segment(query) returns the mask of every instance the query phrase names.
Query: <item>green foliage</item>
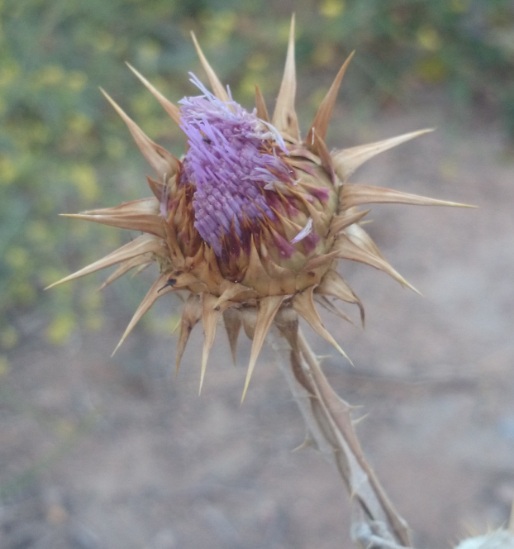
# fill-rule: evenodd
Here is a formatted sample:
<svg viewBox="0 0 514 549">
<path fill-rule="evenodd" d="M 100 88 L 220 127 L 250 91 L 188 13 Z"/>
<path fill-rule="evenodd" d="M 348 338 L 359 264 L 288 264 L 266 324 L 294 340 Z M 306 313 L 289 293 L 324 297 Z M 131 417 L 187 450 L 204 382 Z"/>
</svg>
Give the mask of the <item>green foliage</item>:
<svg viewBox="0 0 514 549">
<path fill-rule="evenodd" d="M 449 100 L 467 110 L 477 101 L 498 107 L 513 93 L 514 85 L 510 70 L 514 57 L 513 39 L 514 5 L 508 0 L 492 0 L 485 2 L 478 0 L 391 0 L 384 2 L 378 0 L 339 2 L 328 0 L 324 4 L 339 3 L 346 7 L 330 27 L 328 39 L 335 46 L 355 48 L 359 51 L 358 61 L 366 74 L 366 79 L 353 82 L 357 88 L 368 87 L 377 90 L 383 100 L 393 99 L 424 86 L 440 87 L 450 93 Z"/>
<path fill-rule="evenodd" d="M 92 289 L 99 279 L 88 280 L 42 295 L 42 287 L 115 247 L 124 236 L 113 231 L 59 218 L 56 214 L 118 203 L 146 194 L 143 166 L 123 126 L 97 90 L 102 85 L 153 138 L 180 154 L 183 146 L 179 134 L 155 102 L 124 65 L 125 60 L 133 64 L 173 101 L 192 91 L 186 72 L 200 69 L 188 32 L 194 30 L 224 82 L 230 82 L 235 96 L 248 106 L 256 82 L 271 100 L 282 70 L 290 13 L 297 13 L 297 54 L 303 99 L 316 101 L 347 53 L 357 48 L 358 55 L 344 89 L 348 100 L 378 106 L 407 97 L 426 86 L 448 90 L 448 100 L 466 114 L 476 101 L 502 111 L 506 129 L 514 136 L 514 81 L 512 77 L 514 12 L 511 0 L 321 0 L 306 0 L 299 8 L 292 3 L 270 3 L 268 10 L 252 0 L 91 0 L 82 3 L 77 0 L 0 0 L 0 220 L 0 313 L 0 348 L 10 348 L 18 343 L 22 315 L 31 313 L 35 307 L 49 320 L 48 339 L 55 343 L 66 340 L 79 318 L 85 326 L 101 326 L 102 299 Z"/>
</svg>

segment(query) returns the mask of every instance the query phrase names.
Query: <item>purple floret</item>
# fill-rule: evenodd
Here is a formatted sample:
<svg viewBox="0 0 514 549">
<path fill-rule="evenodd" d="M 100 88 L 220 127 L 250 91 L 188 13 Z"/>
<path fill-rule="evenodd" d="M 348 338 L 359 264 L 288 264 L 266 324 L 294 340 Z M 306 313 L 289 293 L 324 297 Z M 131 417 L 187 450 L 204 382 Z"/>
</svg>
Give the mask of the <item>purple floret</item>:
<svg viewBox="0 0 514 549">
<path fill-rule="evenodd" d="M 181 128 L 187 136 L 189 147 L 183 162 L 185 179 L 195 186 L 193 205 L 196 229 L 219 257 L 228 250 L 223 250 L 223 242 L 234 242 L 234 234 L 241 243 L 249 242 L 250 235 L 244 234 L 249 226 L 259 226 L 262 221 L 276 218 L 265 197 L 281 184 L 293 183 L 291 170 L 280 156 L 287 154 L 286 146 L 277 130 L 232 100 L 225 102 L 211 94 L 193 74 L 190 80 L 202 91 L 203 95 L 181 99 Z"/>
</svg>

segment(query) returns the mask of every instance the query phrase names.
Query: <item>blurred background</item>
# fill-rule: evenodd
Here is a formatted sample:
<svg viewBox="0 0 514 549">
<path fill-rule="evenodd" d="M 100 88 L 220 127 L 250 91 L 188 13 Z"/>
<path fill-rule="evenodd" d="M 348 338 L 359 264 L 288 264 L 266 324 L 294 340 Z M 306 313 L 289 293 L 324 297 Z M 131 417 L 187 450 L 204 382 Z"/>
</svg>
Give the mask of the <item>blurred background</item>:
<svg viewBox="0 0 514 549">
<path fill-rule="evenodd" d="M 0 513 L 0 546 L 10 549 L 33 548 L 311 547 L 334 548 L 347 538 L 345 498 L 333 472 L 315 452 L 291 453 L 303 440 L 303 426 L 270 354 L 262 360 L 249 399 L 242 408 L 238 403 L 245 369 L 226 364 L 227 348 L 222 334 L 202 398 L 197 397 L 198 351 L 190 350 L 178 379 L 169 375 L 178 315 L 168 301 L 155 307 L 116 357 L 109 356 L 149 282 L 145 276 L 119 281 L 103 293 L 96 290 L 103 279 L 97 275 L 44 293 L 44 287 L 125 242 L 131 235 L 58 217 L 59 213 L 112 205 L 146 195 L 146 167 L 120 120 L 98 90 L 102 86 L 149 135 L 178 156 L 183 152 L 183 138 L 152 97 L 126 67 L 128 61 L 174 102 L 196 91 L 188 80 L 189 70 L 204 78 L 190 38 L 193 30 L 214 68 L 239 102 L 251 109 L 256 83 L 272 108 L 282 73 L 291 13 L 296 12 L 297 106 L 304 129 L 342 62 L 353 50 L 357 52 L 346 77 L 329 138 L 330 147 L 351 146 L 428 126 L 439 131 L 377 160 L 361 176 L 366 182 L 479 205 L 478 211 L 376 209 L 370 231 L 397 268 L 426 295 L 424 300 L 400 289 L 380 275 L 350 264 L 345 272 L 368 308 L 367 329 L 342 326 L 340 339 L 357 367 L 353 370 L 330 355 L 325 364 L 341 394 L 370 414 L 361 429 L 368 454 L 423 546 L 448 546 L 469 528 L 502 525 L 514 494 L 514 471 L 509 467 L 514 447 L 512 348 L 513 191 L 512 180 L 514 125 L 514 7 L 511 0 L 326 0 L 261 4 L 248 0 L 110 0 L 0 1 Z M 240 362 L 244 366 L 248 348 L 242 343 Z M 332 353 L 314 338 L 318 353 Z"/>
</svg>

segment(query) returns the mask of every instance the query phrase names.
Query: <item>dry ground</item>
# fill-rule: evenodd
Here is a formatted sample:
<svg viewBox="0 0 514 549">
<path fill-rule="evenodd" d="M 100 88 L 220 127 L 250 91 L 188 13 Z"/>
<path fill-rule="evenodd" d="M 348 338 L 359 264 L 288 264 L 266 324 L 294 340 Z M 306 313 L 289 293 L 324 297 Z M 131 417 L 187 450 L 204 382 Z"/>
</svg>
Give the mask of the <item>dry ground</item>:
<svg viewBox="0 0 514 549">
<path fill-rule="evenodd" d="M 34 344 L 16 352 L 11 372 L 3 376 L 0 393 L 0 546 L 4 549 L 237 549 L 324 549 L 349 548 L 347 497 L 335 472 L 314 449 L 292 452 L 304 438 L 304 425 L 278 369 L 273 351 L 263 354 L 244 406 L 239 405 L 249 344 L 242 342 L 238 368 L 231 365 L 225 336 L 220 332 L 201 398 L 197 394 L 200 330 L 193 338 L 178 378 L 169 374 L 174 350 L 174 339 L 136 333 L 113 359 L 109 356 L 122 328 L 112 301 L 113 325 L 101 334 L 80 336 L 66 348 L 50 349 Z M 454 128 L 450 112 L 433 108 L 404 116 L 386 116 L 366 136 L 375 139 L 434 124 L 439 131 L 376 159 L 354 179 L 478 205 L 478 210 L 426 209 L 399 206 L 376 208 L 370 230 L 392 263 L 424 294 L 423 298 L 403 289 L 380 273 L 352 264 L 341 266 L 367 307 L 367 328 L 328 321 L 356 365 L 353 369 L 316 338 L 311 338 L 317 353 L 328 355 L 324 364 L 333 385 L 350 403 L 362 405 L 359 430 L 366 452 L 392 498 L 413 529 L 417 547 L 446 548 L 471 528 L 480 531 L 506 522 L 514 495 L 514 339 L 513 335 L 514 207 L 513 159 L 493 124 Z"/>
</svg>

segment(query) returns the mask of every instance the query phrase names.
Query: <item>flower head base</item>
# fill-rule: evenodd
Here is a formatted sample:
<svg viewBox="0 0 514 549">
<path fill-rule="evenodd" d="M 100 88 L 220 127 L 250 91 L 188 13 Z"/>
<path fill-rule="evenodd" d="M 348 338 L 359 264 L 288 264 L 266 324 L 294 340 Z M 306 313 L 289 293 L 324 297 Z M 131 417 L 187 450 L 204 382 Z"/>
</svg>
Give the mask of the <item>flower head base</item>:
<svg viewBox="0 0 514 549">
<path fill-rule="evenodd" d="M 400 203 L 422 205 L 458 205 L 388 189 L 350 184 L 347 179 L 360 165 L 377 154 L 430 130 L 414 132 L 379 142 L 329 153 L 324 140 L 339 88 L 351 57 L 342 66 L 320 107 L 304 140 L 300 136 L 294 104 L 296 85 L 294 54 L 294 22 L 293 18 L 284 73 L 274 113 L 270 119 L 261 92 L 256 89 L 256 109 L 250 113 L 236 103 L 220 82 L 192 36 L 212 89 L 212 93 L 192 74 L 191 79 L 201 95 L 181 99 L 178 107 L 169 101 L 136 71 L 132 69 L 186 135 L 188 147 L 185 156 L 180 160 L 149 139 L 110 97 L 105 94 L 127 125 L 142 153 L 157 173 L 157 178 L 147 178 L 154 197 L 128 202 L 116 207 L 85 212 L 72 217 L 143 232 L 141 236 L 98 261 L 59 281 L 65 282 L 113 265 L 119 265 L 104 286 L 131 270 L 157 262 L 160 273 L 131 320 L 119 344 L 159 297 L 172 292 L 186 292 L 177 351 L 177 368 L 180 362 L 192 329 L 200 320 L 203 324 L 204 338 L 200 385 L 203 381 L 219 318 L 223 318 L 233 353 L 241 326 L 253 341 L 244 394 L 268 331 L 274 322 L 294 347 L 299 316 L 307 321 L 315 331 L 344 354 L 342 349 L 324 326 L 316 309 L 316 303 L 347 318 L 333 303 L 333 299 L 355 304 L 363 311 L 360 301 L 336 270 L 338 260 L 344 259 L 366 263 L 389 274 L 404 285 L 410 286 L 384 258 L 358 222 L 368 213 L 358 207 L 372 203 Z"/>
</svg>

